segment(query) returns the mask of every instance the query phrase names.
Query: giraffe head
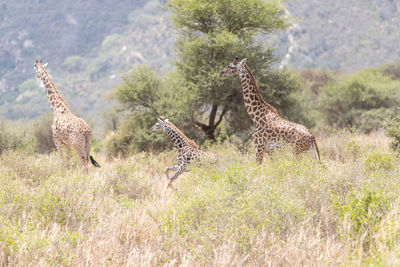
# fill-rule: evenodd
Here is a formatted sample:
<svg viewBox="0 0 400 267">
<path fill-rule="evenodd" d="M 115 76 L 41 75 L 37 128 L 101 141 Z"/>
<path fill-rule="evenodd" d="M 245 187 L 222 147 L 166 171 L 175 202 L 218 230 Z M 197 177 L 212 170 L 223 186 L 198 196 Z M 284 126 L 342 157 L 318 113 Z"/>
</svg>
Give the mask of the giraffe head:
<svg viewBox="0 0 400 267">
<path fill-rule="evenodd" d="M 243 69 L 247 59 L 246 58 L 242 60 L 239 63 L 238 57 L 235 57 L 235 58 L 232 63 L 231 63 L 224 69 L 219 73 L 219 77 L 232 76 L 239 75 L 239 74 L 242 70 Z"/>
<path fill-rule="evenodd" d="M 44 71 L 48 64 L 48 63 L 43 64 L 42 59 L 40 62 L 36 60 L 35 64 L 34 65 L 34 69 L 36 73 L 37 78 L 40 78 L 40 76 Z"/>
<path fill-rule="evenodd" d="M 157 122 L 155 124 L 151 129 L 151 132 L 153 132 L 157 131 L 162 130 L 164 125 L 165 125 L 166 122 L 168 122 L 168 119 L 164 119 L 163 115 L 162 117 L 161 115 L 158 119 L 157 117 Z"/>
</svg>

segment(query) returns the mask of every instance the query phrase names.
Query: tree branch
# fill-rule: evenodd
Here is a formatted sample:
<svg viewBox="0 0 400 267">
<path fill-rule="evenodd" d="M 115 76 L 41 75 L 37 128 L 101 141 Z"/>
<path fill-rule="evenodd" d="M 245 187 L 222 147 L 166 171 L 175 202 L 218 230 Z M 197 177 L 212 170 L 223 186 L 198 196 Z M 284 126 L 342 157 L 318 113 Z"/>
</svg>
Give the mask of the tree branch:
<svg viewBox="0 0 400 267">
<path fill-rule="evenodd" d="M 227 108 L 225 107 L 224 107 L 218 121 L 217 122 L 214 127 L 215 128 L 219 127 L 218 126 L 221 122 L 225 113 L 227 112 Z"/>
</svg>

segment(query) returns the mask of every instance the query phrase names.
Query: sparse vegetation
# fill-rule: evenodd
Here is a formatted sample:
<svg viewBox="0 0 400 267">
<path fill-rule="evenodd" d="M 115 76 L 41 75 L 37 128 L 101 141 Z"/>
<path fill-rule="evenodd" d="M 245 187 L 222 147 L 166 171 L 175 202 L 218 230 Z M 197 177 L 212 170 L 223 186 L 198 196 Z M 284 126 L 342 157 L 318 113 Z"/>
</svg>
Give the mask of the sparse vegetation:
<svg viewBox="0 0 400 267">
<path fill-rule="evenodd" d="M 12 123 L 5 120 L 0 120 L 0 154 L 8 150 L 17 150 L 28 147 L 29 145 L 29 141 L 26 135 L 26 132 L 23 127 L 20 127 Z"/>
<path fill-rule="evenodd" d="M 22 151 L 7 151 L 0 156 L 0 204 L 0 260 L 12 265 L 139 265 L 253 265 L 350 265 L 354 264 L 399 265 L 400 233 L 400 214 L 398 210 L 400 187 L 398 182 L 399 160 L 389 148 L 389 139 L 382 135 L 369 136 L 343 132 L 320 140 L 323 163 L 319 164 L 307 154 L 297 157 L 285 149 L 278 151 L 262 165 L 256 166 L 251 144 L 244 155 L 229 142 L 211 146 L 210 150 L 220 158 L 219 164 L 205 166 L 192 164 L 191 171 L 180 177 L 174 185 L 175 190 L 165 190 L 166 182 L 163 170 L 175 159 L 174 152 L 156 154 L 136 153 L 125 159 L 108 161 L 100 158 L 103 163 L 100 169 L 91 168 L 89 176 L 83 175 L 75 157 L 71 169 L 66 169 L 56 154 L 28 154 Z"/>
<path fill-rule="evenodd" d="M 280 1 L 242 0 L 140 0 L 112 2 L 78 1 L 73 9 L 67 8 L 64 1 L 58 2 L 40 1 L 10 1 L 0 4 L 0 17 L 4 14 L 0 42 L 0 116 L 10 119 L 35 118 L 50 110 L 44 90 L 38 86 L 33 73 L 28 71 L 36 56 L 48 57 L 56 86 L 74 111 L 96 126 L 95 135 L 99 135 L 99 115 L 104 117 L 104 138 L 94 139 L 92 151 L 101 164 L 101 168 L 91 168 L 88 175 L 83 174 L 75 151 L 68 168 L 54 149 L 51 127 L 52 116 L 47 114 L 32 122 L 11 122 L 0 119 L 0 266 L 126 266 L 313 266 L 362 265 L 391 266 L 400 265 L 400 118 L 396 109 L 400 102 L 400 62 L 351 73 L 309 69 L 300 70 L 280 69 L 272 48 L 263 42 L 268 40 L 275 44 L 288 42 L 285 34 L 272 37 L 263 34 L 285 29 L 291 33 L 291 54 L 285 58 L 295 66 L 355 69 L 391 58 L 398 47 L 398 9 L 392 1 L 374 6 L 369 3 L 353 3 L 345 20 L 334 16 L 336 9 L 348 7 L 343 1 L 328 1 L 322 5 L 294 0 L 287 3 L 293 17 L 308 18 L 302 25 L 290 27 L 291 20 Z M 250 143 L 252 123 L 244 109 L 239 82 L 234 79 L 217 79 L 218 72 L 235 57 L 247 58 L 263 96 L 284 117 L 311 127 L 316 131 L 322 162 L 315 161 L 308 153 L 296 156 L 287 148 L 276 150 L 261 166 L 255 163 L 254 145 Z M 172 190 L 167 188 L 164 170 L 175 161 L 176 151 L 165 151 L 173 146 L 165 134 L 148 132 L 160 114 L 167 117 L 185 133 L 219 158 L 217 164 L 191 163 L 189 171 L 177 179 Z M 348 30 L 354 17 L 361 28 L 370 27 L 354 35 Z M 351 45 L 342 45 L 336 50 L 330 46 L 341 40 L 350 40 Z M 176 37 L 175 63 L 171 63 L 172 47 Z M 340 32 L 341 39 L 331 31 L 332 27 Z M 173 22 L 179 35 L 172 34 Z M 28 27 L 21 31 L 20 20 Z M 119 102 L 120 106 L 110 101 L 111 96 Z M 366 38 L 363 33 L 373 34 L 374 38 Z M 52 6 L 42 13 L 43 5 Z M 118 84 L 112 96 L 109 90 Z M 322 41 L 315 32 L 322 32 Z M 117 12 L 102 12 L 110 8 Z M 117 78 L 123 72 L 122 83 Z"/>
</svg>

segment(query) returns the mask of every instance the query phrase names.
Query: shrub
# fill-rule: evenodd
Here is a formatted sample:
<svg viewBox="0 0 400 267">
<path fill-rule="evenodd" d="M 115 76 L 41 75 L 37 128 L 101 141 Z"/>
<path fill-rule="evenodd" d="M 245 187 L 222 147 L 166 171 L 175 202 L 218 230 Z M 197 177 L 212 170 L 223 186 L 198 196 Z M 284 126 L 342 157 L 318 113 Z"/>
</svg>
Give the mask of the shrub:
<svg viewBox="0 0 400 267">
<path fill-rule="evenodd" d="M 360 191 L 354 191 L 346 196 L 344 203 L 340 203 L 336 200 L 333 201 L 334 205 L 334 209 L 338 212 L 340 220 L 348 222 L 350 227 L 347 232 L 342 233 L 347 234 L 353 239 L 357 239 L 362 235 L 366 235 L 363 240 L 363 244 L 367 249 L 371 244 L 371 240 L 372 236 L 378 229 L 379 224 L 389 208 L 389 199 L 384 192 L 365 187 Z M 338 224 L 342 227 L 346 227 L 346 223 Z M 346 232 L 346 229 L 342 230 Z"/>
<path fill-rule="evenodd" d="M 388 124 L 387 125 L 385 131 L 386 129 L 386 135 L 390 137 L 394 138 L 394 139 L 391 144 L 392 148 L 393 149 L 398 152 L 400 152 L 400 119 L 397 115 L 396 117 L 392 118 Z"/>
<path fill-rule="evenodd" d="M 2 120 L 0 120 L 0 154 L 7 150 L 12 150 L 21 149 L 27 147 L 29 144 L 28 140 L 26 136 L 26 131 L 20 127 L 17 127 L 9 122 Z"/>
<path fill-rule="evenodd" d="M 376 170 L 382 169 L 386 170 L 391 169 L 394 165 L 395 160 L 390 154 L 378 152 L 370 152 L 365 161 L 367 168 L 373 171 L 378 171 Z"/>
<path fill-rule="evenodd" d="M 49 113 L 44 115 L 33 124 L 33 134 L 36 140 L 35 151 L 39 153 L 48 153 L 56 149 L 53 139 L 52 129 L 53 117 L 51 113 Z"/>
<path fill-rule="evenodd" d="M 383 118 L 392 115 L 394 108 L 400 103 L 399 98 L 398 89 L 400 86 L 400 82 L 391 79 L 391 77 L 383 75 L 379 69 L 369 69 L 350 75 L 342 77 L 337 83 L 330 84 L 322 88 L 320 96 L 318 100 L 318 108 L 325 122 L 330 125 L 341 128 L 348 127 L 360 129 L 365 132 L 382 127 Z"/>
<path fill-rule="evenodd" d="M 193 170 L 194 175 L 198 175 L 201 180 L 200 185 L 192 179 L 182 186 L 173 203 L 162 216 L 162 229 L 167 237 L 180 243 L 189 250 L 201 260 L 206 260 L 213 254 L 213 249 L 227 240 L 235 240 L 237 252 L 246 254 L 252 246 L 253 240 L 263 231 L 272 231 L 278 236 L 286 236 L 306 213 L 304 203 L 298 199 L 290 196 L 281 188 L 277 188 L 274 183 L 267 180 L 252 186 L 254 179 L 260 179 L 261 172 L 255 167 L 248 167 L 244 168 L 241 164 L 233 163 L 222 172 L 212 173 L 201 170 Z"/>
</svg>

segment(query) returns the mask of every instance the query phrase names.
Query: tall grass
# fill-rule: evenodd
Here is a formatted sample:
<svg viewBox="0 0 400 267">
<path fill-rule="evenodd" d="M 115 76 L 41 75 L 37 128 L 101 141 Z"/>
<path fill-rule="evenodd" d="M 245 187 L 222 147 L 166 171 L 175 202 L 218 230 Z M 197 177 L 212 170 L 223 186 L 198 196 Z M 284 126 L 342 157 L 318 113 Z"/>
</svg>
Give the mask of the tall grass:
<svg viewBox="0 0 400 267">
<path fill-rule="evenodd" d="M 399 159 L 389 149 L 389 140 L 382 135 L 356 135 L 344 132 L 334 136 L 324 138 L 319 143 L 323 163 L 315 162 L 310 155 L 295 156 L 286 150 L 276 152 L 260 166 L 256 165 L 253 148 L 244 154 L 231 144 L 227 143 L 213 146 L 208 149 L 220 158 L 217 164 L 192 164 L 191 171 L 181 176 L 174 184 L 174 189 L 167 189 L 163 170 L 174 162 L 175 152 L 157 154 L 139 153 L 122 160 L 107 161 L 104 156 L 96 155 L 103 167 L 99 169 L 91 168 L 88 176 L 83 175 L 76 156 L 70 169 L 66 169 L 55 152 L 48 155 L 27 154 L 20 151 L 10 151 L 0 155 L 0 264 L 21 265 L 134 265 L 214 265 L 219 266 L 242 265 L 315 265 L 366 264 L 397 265 L 400 261 Z"/>
</svg>

